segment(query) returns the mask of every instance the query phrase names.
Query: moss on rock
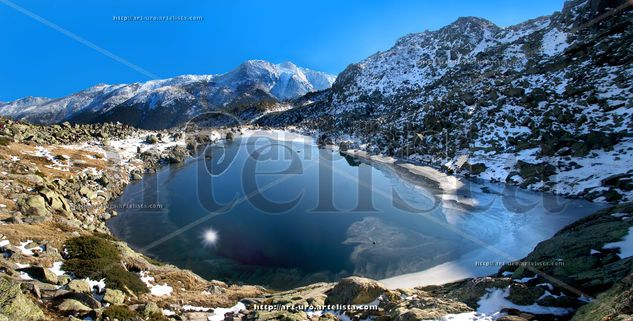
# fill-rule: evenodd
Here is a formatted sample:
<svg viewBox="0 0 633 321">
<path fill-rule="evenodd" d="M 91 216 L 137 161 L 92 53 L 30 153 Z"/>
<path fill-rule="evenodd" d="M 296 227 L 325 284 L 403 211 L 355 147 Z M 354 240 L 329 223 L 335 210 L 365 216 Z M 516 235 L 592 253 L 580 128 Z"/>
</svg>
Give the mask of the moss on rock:
<svg viewBox="0 0 633 321">
<path fill-rule="evenodd" d="M 0 278 L 0 315 L 3 315 L 10 320 L 22 320 L 26 321 L 35 320 L 44 320 L 44 315 L 41 309 L 35 304 L 25 295 L 21 292 L 20 284 L 4 278 Z"/>
</svg>

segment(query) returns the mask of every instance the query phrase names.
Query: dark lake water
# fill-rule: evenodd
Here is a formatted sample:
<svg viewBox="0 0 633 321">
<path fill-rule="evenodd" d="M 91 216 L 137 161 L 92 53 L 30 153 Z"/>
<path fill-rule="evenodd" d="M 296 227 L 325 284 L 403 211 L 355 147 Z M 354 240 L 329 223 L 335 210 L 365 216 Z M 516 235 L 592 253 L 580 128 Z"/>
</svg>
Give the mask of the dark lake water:
<svg viewBox="0 0 633 321">
<path fill-rule="evenodd" d="M 476 260 L 506 261 L 522 258 L 540 241 L 550 237 L 562 227 L 595 211 L 599 206 L 583 201 L 562 199 L 548 195 L 523 191 L 501 185 L 468 183 L 456 192 L 445 192 L 433 181 L 413 175 L 407 170 L 391 164 L 369 163 L 343 156 L 337 151 L 318 148 L 310 139 L 278 139 L 270 133 L 238 138 L 222 146 L 211 146 L 201 155 L 180 166 L 167 167 L 128 186 L 121 197 L 114 204 L 119 214 L 107 223 L 115 235 L 147 255 L 192 271 L 206 278 L 238 283 L 255 284 L 281 289 L 322 281 L 332 281 L 352 274 L 381 279 L 424 270 L 448 262 L 462 261 L 463 269 L 474 275 L 486 275 L 499 268 L 474 266 Z"/>
</svg>

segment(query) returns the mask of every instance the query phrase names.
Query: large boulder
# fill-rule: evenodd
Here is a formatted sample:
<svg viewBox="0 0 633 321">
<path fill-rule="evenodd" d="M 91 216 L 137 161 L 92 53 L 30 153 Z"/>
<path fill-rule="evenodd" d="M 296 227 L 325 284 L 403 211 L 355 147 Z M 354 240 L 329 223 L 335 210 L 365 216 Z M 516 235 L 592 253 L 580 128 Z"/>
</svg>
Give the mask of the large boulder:
<svg viewBox="0 0 633 321">
<path fill-rule="evenodd" d="M 91 200 L 95 198 L 96 196 L 96 195 L 90 188 L 86 186 L 82 186 L 79 191 L 80 195 L 86 197 Z"/>
<path fill-rule="evenodd" d="M 147 135 L 145 141 L 148 144 L 154 144 L 158 143 L 159 140 L 158 139 L 155 135 L 151 134 L 149 135 Z"/>
<path fill-rule="evenodd" d="M 395 320 L 400 321 L 408 321 L 429 320 L 440 319 L 443 315 L 436 314 L 432 312 L 418 308 L 413 308 L 408 310 L 402 309 L 396 310 L 398 314 L 395 318 Z"/>
<path fill-rule="evenodd" d="M 57 275 L 50 270 L 46 268 L 38 266 L 33 266 L 21 269 L 19 270 L 26 273 L 32 277 L 43 282 L 53 284 L 58 284 L 58 279 Z"/>
<path fill-rule="evenodd" d="M 28 214 L 36 216 L 45 216 L 50 213 L 46 207 L 46 202 L 43 196 L 37 195 L 29 197 L 26 201 L 25 206 L 25 210 Z"/>
<path fill-rule="evenodd" d="M 343 279 L 330 290 L 325 301 L 326 304 L 366 304 L 373 301 L 384 293 L 385 289 L 382 284 L 374 280 L 358 277 L 349 277 Z"/>
<path fill-rule="evenodd" d="M 22 320 L 26 321 L 35 320 L 44 320 L 44 315 L 41 309 L 30 300 L 27 296 L 22 293 L 20 284 L 0 277 L 0 315 L 4 316 L 9 320 Z"/>
<path fill-rule="evenodd" d="M 556 168 L 552 165 L 544 162 L 535 164 L 526 162 L 519 160 L 516 165 L 518 169 L 521 176 L 526 179 L 531 177 L 537 178 L 541 180 L 545 179 L 550 176 L 556 174 Z"/>
<path fill-rule="evenodd" d="M 176 146 L 170 150 L 166 157 L 167 161 L 170 163 L 175 164 L 184 162 L 184 161 L 189 154 L 186 148 L 182 146 Z"/>
<path fill-rule="evenodd" d="M 69 313 L 84 312 L 88 312 L 92 310 L 89 307 L 85 305 L 81 302 L 73 299 L 64 299 L 57 307 L 57 308 L 60 312 Z"/>
<path fill-rule="evenodd" d="M 70 211 L 70 208 L 65 199 L 57 193 L 50 189 L 45 188 L 41 190 L 40 189 L 40 193 L 44 198 L 46 202 L 50 207 L 51 209 L 66 212 Z"/>
<path fill-rule="evenodd" d="M 72 292 L 67 292 L 54 297 L 55 301 L 59 304 L 65 300 L 70 299 L 81 302 L 82 304 L 91 308 L 92 309 L 97 309 L 101 307 L 101 303 L 95 299 L 92 295 L 84 293 Z"/>
<path fill-rule="evenodd" d="M 103 299 L 104 302 L 112 304 L 117 305 L 123 304 L 125 300 L 125 295 L 122 291 L 114 289 L 106 289 L 104 294 Z"/>
<path fill-rule="evenodd" d="M 72 291 L 75 292 L 86 293 L 90 293 L 93 291 L 92 290 L 89 284 L 86 280 L 72 280 L 67 284 L 67 288 Z"/>
</svg>

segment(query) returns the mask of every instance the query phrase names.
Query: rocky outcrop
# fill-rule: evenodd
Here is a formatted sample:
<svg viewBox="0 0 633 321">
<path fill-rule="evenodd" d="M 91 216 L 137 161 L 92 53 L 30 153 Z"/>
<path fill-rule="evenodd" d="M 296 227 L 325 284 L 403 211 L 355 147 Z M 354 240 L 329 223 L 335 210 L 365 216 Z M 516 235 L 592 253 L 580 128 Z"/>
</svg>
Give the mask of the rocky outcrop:
<svg viewBox="0 0 633 321">
<path fill-rule="evenodd" d="M 573 317 L 571 321 L 617 320 L 622 321 L 633 319 L 633 275 L 629 275 L 615 284 L 611 289 L 598 296 L 595 300 L 580 308 Z"/>
<path fill-rule="evenodd" d="M 421 287 L 420 289 L 438 297 L 445 298 L 464 303 L 471 308 L 474 309 L 478 308 L 478 301 L 488 293 L 487 289 L 500 288 L 506 288 L 511 284 L 511 280 L 507 278 L 502 278 L 487 277 L 481 278 L 469 279 L 439 286 L 433 286 Z"/>
<path fill-rule="evenodd" d="M 61 313 L 66 314 L 84 314 L 91 311 L 92 309 L 81 302 L 77 300 L 71 299 L 64 299 L 57 307 L 57 308 Z"/>
<path fill-rule="evenodd" d="M 10 120 L 3 118 L 1 122 L 2 126 L 2 130 L 0 136 L 6 144 L 13 142 L 28 142 L 40 145 L 65 144 L 71 144 L 94 139 L 102 140 L 113 139 L 121 139 L 127 137 L 134 130 L 130 127 L 123 125 L 109 123 L 88 125 L 71 124 L 67 122 L 60 125 L 48 126 L 37 126 L 22 122 Z"/>
<path fill-rule="evenodd" d="M 67 289 L 74 292 L 85 293 L 91 293 L 92 289 L 89 284 L 86 280 L 71 280 L 66 286 Z"/>
<path fill-rule="evenodd" d="M 623 204 L 603 210 L 570 225 L 557 232 L 552 238 L 542 242 L 522 261 L 527 262 L 539 262 L 540 266 L 532 268 L 518 265 L 502 267 L 501 272 L 512 272 L 512 278 L 532 277 L 539 273 L 545 282 L 549 278 L 557 280 L 577 289 L 582 289 L 586 294 L 595 295 L 612 287 L 615 283 L 633 272 L 633 257 L 620 257 L 619 249 L 609 248 L 604 248 L 606 244 L 621 241 L 629 232 L 629 228 L 633 226 L 633 204 Z"/>
<path fill-rule="evenodd" d="M 21 292 L 20 283 L 12 281 L 3 277 L 0 277 L 0 316 L 4 316 L 9 320 L 22 320 L 26 321 L 35 320 L 44 320 L 44 314 L 41 309 L 30 300 L 26 295 Z"/>
<path fill-rule="evenodd" d="M 625 256 L 620 248 L 611 247 L 610 244 L 617 244 L 628 235 L 633 223 L 633 204 L 622 204 L 598 212 L 564 228 L 551 238 L 542 242 L 525 258 L 519 261 L 503 266 L 495 276 L 470 279 L 443 285 L 418 288 L 434 298 L 443 298 L 464 303 L 471 309 L 479 309 L 481 301 L 494 291 L 501 291 L 508 305 L 513 305 L 512 309 L 506 309 L 500 312 L 508 314 L 497 320 L 509 320 L 558 319 L 591 320 L 625 320 L 631 312 L 631 275 L 633 271 L 632 257 Z M 547 309 L 555 309 L 564 316 L 546 314 Z M 544 314 L 534 315 L 534 306 Z M 598 297 L 589 303 L 587 297 Z"/>
<path fill-rule="evenodd" d="M 385 289 L 379 282 L 369 279 L 357 277 L 350 277 L 342 279 L 332 290 L 330 290 L 325 301 L 326 304 L 365 304 L 375 300 L 384 293 Z"/>
</svg>

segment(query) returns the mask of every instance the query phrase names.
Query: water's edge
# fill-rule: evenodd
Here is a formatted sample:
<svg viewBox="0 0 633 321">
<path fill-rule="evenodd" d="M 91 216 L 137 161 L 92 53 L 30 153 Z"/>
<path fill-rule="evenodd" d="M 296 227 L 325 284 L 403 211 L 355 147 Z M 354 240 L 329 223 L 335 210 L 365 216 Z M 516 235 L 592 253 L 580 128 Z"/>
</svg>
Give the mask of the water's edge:
<svg viewBox="0 0 633 321">
<path fill-rule="evenodd" d="M 379 156 L 374 156 L 364 155 L 355 151 L 341 151 L 342 154 L 348 155 L 366 163 L 374 168 L 387 167 L 391 170 L 396 171 L 405 171 L 412 176 L 420 179 L 429 180 L 436 182 L 439 188 L 447 191 L 451 189 L 451 184 L 463 184 L 466 179 L 452 176 L 446 174 L 427 166 L 413 164 L 405 160 L 401 160 Z M 450 261 L 425 270 L 412 273 L 407 273 L 387 278 L 382 280 L 389 288 L 401 288 L 432 284 L 436 285 L 450 282 L 470 277 L 483 276 L 463 272 L 452 268 L 458 261 Z M 183 163 L 176 165 L 163 165 L 158 169 L 162 169 L 166 166 L 172 166 L 169 170 L 173 170 L 177 171 L 191 162 L 200 161 L 200 155 L 190 156 Z M 153 173 L 148 173 L 144 175 L 141 181 L 136 183 L 141 184 L 161 172 L 158 170 Z M 140 248 L 136 248 L 126 241 L 133 249 L 139 251 L 145 255 L 153 257 L 151 253 Z M 108 227 L 113 234 L 117 234 L 109 223 Z M 110 202 L 115 204 L 123 194 Z M 407 175 L 399 176 L 402 179 L 407 180 Z M 456 188 L 452 190 L 455 192 L 460 188 Z M 505 185 L 501 184 L 494 183 L 497 185 Z"/>
</svg>

